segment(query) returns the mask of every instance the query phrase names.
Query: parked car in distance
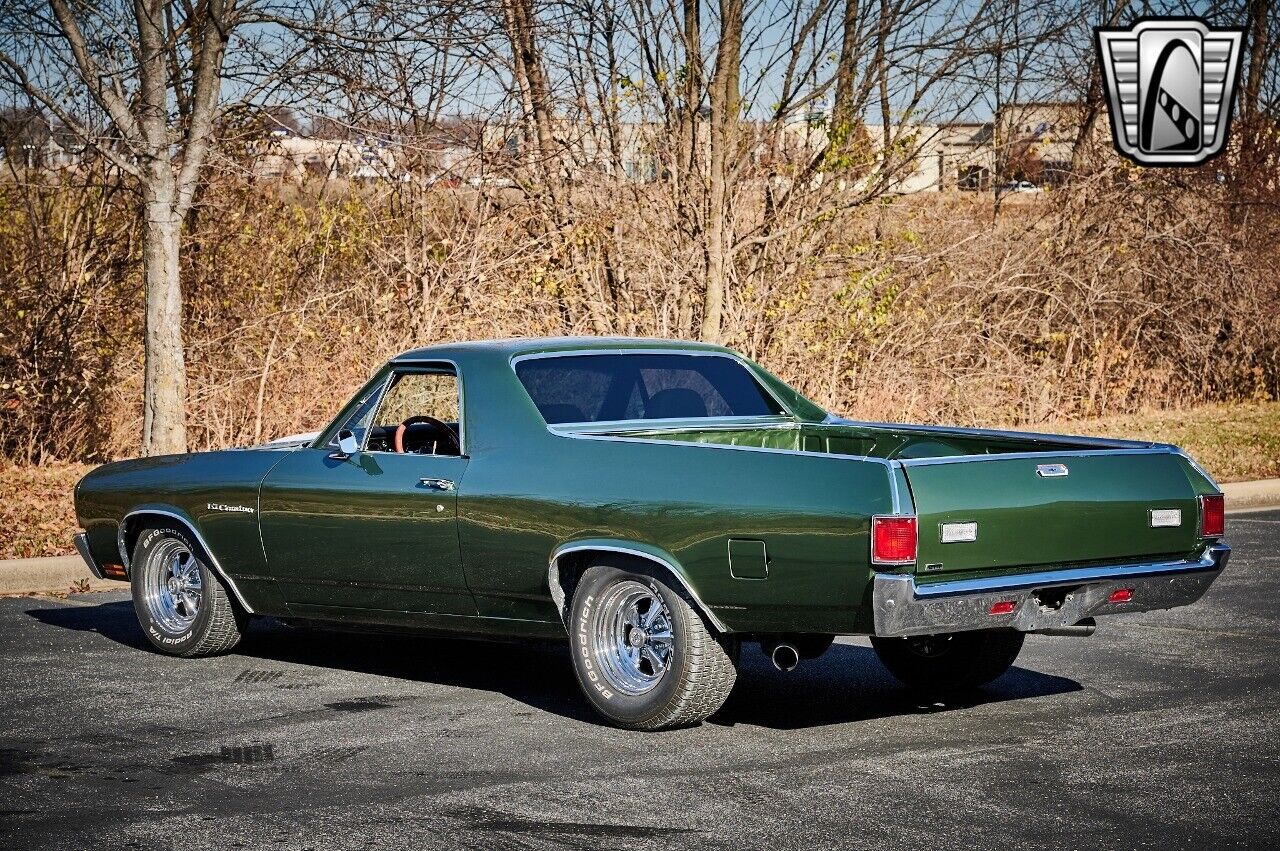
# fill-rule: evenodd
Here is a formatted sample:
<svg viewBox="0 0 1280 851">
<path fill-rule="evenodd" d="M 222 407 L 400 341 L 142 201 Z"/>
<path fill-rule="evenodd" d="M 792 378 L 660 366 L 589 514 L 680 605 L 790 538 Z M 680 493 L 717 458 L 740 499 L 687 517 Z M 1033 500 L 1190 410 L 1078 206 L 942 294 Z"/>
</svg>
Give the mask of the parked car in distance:
<svg viewBox="0 0 1280 851">
<path fill-rule="evenodd" d="M 997 188 L 997 193 L 1001 194 L 1020 193 L 1043 193 L 1044 189 L 1029 181 L 1010 181 Z"/>
<path fill-rule="evenodd" d="M 233 649 L 253 617 L 384 630 L 569 639 L 573 667 L 589 703 L 615 725 L 649 730 L 697 723 L 721 707 L 734 685 L 742 644 L 757 644 L 784 671 L 823 653 L 838 635 L 866 635 L 889 670 L 913 689 L 951 691 L 982 686 L 1012 666 L 1027 634 L 1087 635 L 1103 616 L 1185 605 L 1198 599 L 1227 563 L 1221 492 L 1209 476 L 1176 447 L 1145 442 L 850 421 L 831 415 L 752 361 L 718 346 L 644 339 L 573 338 L 442 344 L 406 352 L 384 365 L 322 431 L 261 446 L 122 461 L 96 468 L 76 486 L 77 546 L 95 575 L 130 581 L 137 618 L 154 647 L 175 656 L 203 656 Z"/>
</svg>

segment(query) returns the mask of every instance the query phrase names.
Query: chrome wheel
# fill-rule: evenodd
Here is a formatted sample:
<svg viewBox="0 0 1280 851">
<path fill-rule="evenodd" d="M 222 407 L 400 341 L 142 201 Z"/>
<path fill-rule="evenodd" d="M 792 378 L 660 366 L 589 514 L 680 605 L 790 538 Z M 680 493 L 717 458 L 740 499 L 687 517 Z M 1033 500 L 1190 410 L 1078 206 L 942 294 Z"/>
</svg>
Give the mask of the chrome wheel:
<svg viewBox="0 0 1280 851">
<path fill-rule="evenodd" d="M 161 543 L 151 555 L 144 592 L 146 606 L 153 620 L 167 632 L 178 636 L 189 630 L 199 613 L 203 595 L 203 588 L 200 564 L 191 552 L 178 540 L 170 538 Z"/>
<path fill-rule="evenodd" d="M 671 614 L 656 591 L 636 581 L 625 580 L 608 589 L 595 609 L 591 634 L 593 644 L 592 653 L 602 674 L 612 687 L 623 694 L 640 695 L 652 690 L 660 681 L 671 665 L 674 649 Z"/>
</svg>

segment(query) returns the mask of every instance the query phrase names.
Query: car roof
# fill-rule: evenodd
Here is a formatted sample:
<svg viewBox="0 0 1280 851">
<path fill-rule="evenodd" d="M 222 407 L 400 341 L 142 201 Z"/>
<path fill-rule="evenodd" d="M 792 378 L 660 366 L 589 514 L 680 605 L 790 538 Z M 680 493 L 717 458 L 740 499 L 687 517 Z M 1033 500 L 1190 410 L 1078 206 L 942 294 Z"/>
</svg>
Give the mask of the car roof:
<svg viewBox="0 0 1280 851">
<path fill-rule="evenodd" d="M 596 336 L 574 336 L 568 337 L 517 338 L 439 344 L 413 349 L 397 355 L 392 361 L 408 361 L 446 359 L 465 354 L 490 356 L 508 359 L 523 355 L 565 352 L 642 349 L 659 349 L 677 352 L 685 351 L 718 352 L 731 353 L 730 349 L 707 343 L 656 338 Z"/>
</svg>

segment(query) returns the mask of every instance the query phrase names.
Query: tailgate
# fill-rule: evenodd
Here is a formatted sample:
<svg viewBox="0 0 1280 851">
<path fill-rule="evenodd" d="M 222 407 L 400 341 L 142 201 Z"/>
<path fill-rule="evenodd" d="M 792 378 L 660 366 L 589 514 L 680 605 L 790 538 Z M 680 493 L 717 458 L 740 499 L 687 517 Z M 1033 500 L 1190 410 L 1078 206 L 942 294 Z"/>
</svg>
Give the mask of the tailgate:
<svg viewBox="0 0 1280 851">
<path fill-rule="evenodd" d="M 903 462 L 918 515 L 919 545 L 916 571 L 921 574 L 1095 562 L 1191 552 L 1197 543 L 1199 510 L 1196 494 L 1179 457 L 1164 451 L 1115 450 L 1080 455 L 1051 453 L 1005 457 L 994 455 Z M 976 523 L 976 539 L 943 543 L 944 525 L 950 537 L 968 538 L 971 523 Z M 1153 526 L 1152 510 L 1163 510 L 1156 522 L 1180 521 L 1178 525 Z"/>
</svg>

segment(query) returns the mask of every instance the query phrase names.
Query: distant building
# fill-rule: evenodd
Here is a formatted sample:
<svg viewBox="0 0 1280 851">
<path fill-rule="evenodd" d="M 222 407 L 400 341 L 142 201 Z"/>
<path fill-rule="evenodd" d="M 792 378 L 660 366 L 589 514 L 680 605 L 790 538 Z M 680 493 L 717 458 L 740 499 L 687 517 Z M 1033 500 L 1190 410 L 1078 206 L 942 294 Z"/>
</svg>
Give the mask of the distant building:
<svg viewBox="0 0 1280 851">
<path fill-rule="evenodd" d="M 249 150 L 254 178 L 298 182 L 308 175 L 322 176 L 326 179 L 379 180 L 399 180 L 401 176 L 396 157 L 386 142 L 368 138 L 344 139 L 322 139 L 297 136 L 278 129 L 264 139 L 251 144 Z"/>
</svg>

